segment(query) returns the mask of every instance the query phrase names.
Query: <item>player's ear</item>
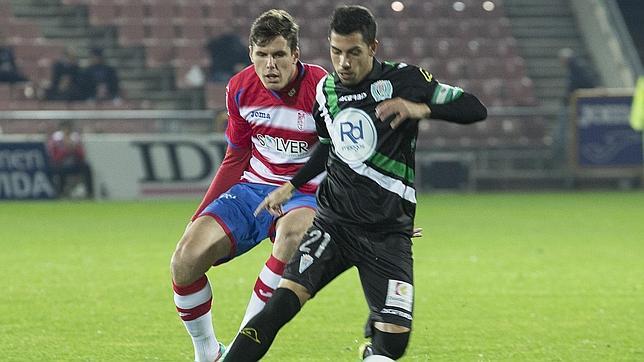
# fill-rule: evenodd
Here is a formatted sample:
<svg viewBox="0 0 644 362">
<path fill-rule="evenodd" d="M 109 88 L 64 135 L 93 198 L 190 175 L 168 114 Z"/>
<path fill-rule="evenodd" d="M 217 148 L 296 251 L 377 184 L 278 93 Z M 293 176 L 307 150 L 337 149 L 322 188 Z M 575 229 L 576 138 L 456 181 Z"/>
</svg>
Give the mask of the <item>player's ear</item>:
<svg viewBox="0 0 644 362">
<path fill-rule="evenodd" d="M 252 63 L 254 64 L 252 55 L 253 49 L 252 45 L 249 45 L 248 50 L 249 48 L 249 58 L 251 62 Z"/>
<path fill-rule="evenodd" d="M 295 64 L 299 58 L 300 56 L 300 49 L 298 45 L 293 53 L 293 63 Z"/>
<path fill-rule="evenodd" d="M 375 56 L 377 50 L 379 45 L 379 43 L 377 39 L 375 39 L 373 43 L 369 46 L 370 50 L 370 56 Z"/>
</svg>

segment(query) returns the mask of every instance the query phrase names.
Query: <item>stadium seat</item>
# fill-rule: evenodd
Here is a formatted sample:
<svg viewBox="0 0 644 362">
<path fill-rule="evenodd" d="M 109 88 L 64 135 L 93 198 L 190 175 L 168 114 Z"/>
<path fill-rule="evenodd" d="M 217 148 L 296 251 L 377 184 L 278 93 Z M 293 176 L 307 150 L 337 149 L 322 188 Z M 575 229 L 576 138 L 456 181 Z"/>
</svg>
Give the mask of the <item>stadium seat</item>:
<svg viewBox="0 0 644 362">
<path fill-rule="evenodd" d="M 191 22 L 185 22 L 178 26 L 180 37 L 182 39 L 191 40 L 198 43 L 205 44 L 208 38 L 206 26 L 199 21 L 193 21 Z"/>
<path fill-rule="evenodd" d="M 6 32 L 5 36 L 9 38 L 26 39 L 34 39 L 42 37 L 42 33 L 38 25 L 34 23 L 22 20 L 18 20 L 14 18 L 11 18 L 7 21 L 3 21 L 3 31 Z"/>
<path fill-rule="evenodd" d="M 174 48 L 172 44 L 158 43 L 149 43 L 145 45 L 146 64 L 151 67 L 158 67 L 164 65 L 169 65 L 174 58 Z"/>
<path fill-rule="evenodd" d="M 144 19 L 146 16 L 146 11 L 144 3 L 141 1 L 116 0 L 115 0 L 115 3 L 118 4 L 119 12 L 119 17 L 124 18 Z"/>
<path fill-rule="evenodd" d="M 172 23 L 167 20 L 155 19 L 150 19 L 145 27 L 145 37 L 144 44 L 153 43 L 171 43 L 176 38 L 180 38 L 180 35 L 175 32 L 175 27 Z"/>
<path fill-rule="evenodd" d="M 191 45 L 179 46 L 175 45 L 174 50 L 175 56 L 173 62 L 174 65 L 180 66 L 205 65 L 208 61 L 206 51 L 203 45 Z"/>
<path fill-rule="evenodd" d="M 150 19 L 161 20 L 167 22 L 172 22 L 172 19 L 177 15 L 177 10 L 175 6 L 175 2 L 164 0 L 145 0 L 144 2 L 145 4 L 146 18 Z"/>
<path fill-rule="evenodd" d="M 220 109 L 225 107 L 225 92 L 226 84 L 217 82 L 208 82 L 205 86 L 206 97 L 207 109 Z"/>
<path fill-rule="evenodd" d="M 139 22 L 127 23 L 123 23 L 118 26 L 118 34 L 119 44 L 126 46 L 138 45 L 142 45 L 145 37 L 145 29 L 143 24 L 140 20 Z"/>
<path fill-rule="evenodd" d="M 202 4 L 198 1 L 192 0 L 179 2 L 178 1 L 176 17 L 182 20 L 195 21 L 204 17 L 205 10 Z"/>
<path fill-rule="evenodd" d="M 233 8 L 230 1 L 206 1 L 202 2 L 205 12 L 205 17 L 209 17 L 221 19 L 229 19 L 233 18 Z M 249 3 L 245 1 L 244 5 L 248 5 Z"/>
<path fill-rule="evenodd" d="M 13 19 L 13 12 L 11 7 L 8 1 L 0 1 L 0 21 L 4 24 L 10 20 L 11 19 Z"/>
<path fill-rule="evenodd" d="M 5 83 L 0 83 L 0 99 L 7 100 L 9 99 L 11 94 L 10 85 Z"/>
<path fill-rule="evenodd" d="M 109 25 L 114 24 L 114 19 L 117 19 L 118 9 L 117 5 L 111 2 L 92 2 L 88 4 L 88 10 L 90 23 L 96 25 Z"/>
</svg>

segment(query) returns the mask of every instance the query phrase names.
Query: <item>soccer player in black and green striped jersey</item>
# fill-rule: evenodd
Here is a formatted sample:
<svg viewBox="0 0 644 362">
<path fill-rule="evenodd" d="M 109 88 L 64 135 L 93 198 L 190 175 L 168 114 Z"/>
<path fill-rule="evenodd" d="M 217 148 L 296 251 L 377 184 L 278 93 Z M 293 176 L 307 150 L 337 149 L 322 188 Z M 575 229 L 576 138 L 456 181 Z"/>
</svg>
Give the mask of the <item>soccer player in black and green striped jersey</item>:
<svg viewBox="0 0 644 362">
<path fill-rule="evenodd" d="M 318 208 L 313 225 L 306 234 L 298 250 L 287 266 L 280 285 L 264 309 L 241 330 L 224 361 L 257 361 L 265 354 L 280 328 L 295 316 L 305 302 L 341 273 L 353 266 L 357 267 L 370 311 L 367 328 L 371 343 L 362 353 L 366 360 L 375 355 L 396 359 L 403 355 L 408 343 L 413 317 L 413 263 L 411 242 L 416 202 L 414 183 L 415 148 L 419 119 L 438 119 L 456 123 L 467 124 L 486 119 L 487 110 L 477 98 L 459 88 L 439 83 L 429 72 L 419 67 L 402 63 L 380 62 L 375 57 L 377 48 L 375 20 L 369 10 L 360 6 L 342 6 L 335 9 L 331 22 L 329 36 L 331 56 L 335 72 L 318 82 L 314 113 L 320 144 L 308 162 L 290 182 L 277 189 L 266 198 L 256 212 L 261 212 L 263 207 L 273 214 L 280 214 L 282 203 L 289 198 L 294 190 L 324 170 L 326 165 L 327 176 L 319 187 L 317 196 Z"/>
</svg>

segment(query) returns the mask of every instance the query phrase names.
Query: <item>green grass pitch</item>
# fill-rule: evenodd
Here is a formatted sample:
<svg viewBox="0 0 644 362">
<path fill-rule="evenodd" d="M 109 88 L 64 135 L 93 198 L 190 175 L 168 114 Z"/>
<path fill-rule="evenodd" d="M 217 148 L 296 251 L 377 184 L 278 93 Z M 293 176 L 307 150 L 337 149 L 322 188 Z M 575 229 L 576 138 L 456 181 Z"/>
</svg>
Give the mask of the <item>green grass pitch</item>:
<svg viewBox="0 0 644 362">
<path fill-rule="evenodd" d="M 415 239 L 415 328 L 404 361 L 644 361 L 644 192 L 586 193 L 484 194 L 437 194 L 420 196 L 416 225 L 424 227 L 424 238 Z M 0 202 L 0 268 L 2 279 L 0 298 L 0 361 L 191 361 L 193 348 L 174 310 L 169 275 L 169 257 L 197 201 L 181 201 L 111 202 Z M 341 276 L 304 307 L 301 313 L 281 331 L 265 361 L 355 361 L 367 310 L 354 269 Z M 258 249 L 208 274 L 214 289 L 214 312 L 217 335 L 227 344 L 238 327 L 257 273 L 271 249 L 266 241 Z"/>
</svg>

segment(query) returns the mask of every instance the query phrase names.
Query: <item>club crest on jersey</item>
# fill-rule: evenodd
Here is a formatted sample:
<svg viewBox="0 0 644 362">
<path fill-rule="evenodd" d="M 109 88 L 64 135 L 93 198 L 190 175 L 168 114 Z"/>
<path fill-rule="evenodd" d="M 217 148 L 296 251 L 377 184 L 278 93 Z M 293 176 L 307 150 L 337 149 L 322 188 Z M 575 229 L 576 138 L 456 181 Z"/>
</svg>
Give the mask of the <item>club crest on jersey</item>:
<svg viewBox="0 0 644 362">
<path fill-rule="evenodd" d="M 375 150 L 377 142 L 377 133 L 375 125 L 371 118 L 365 111 L 355 108 L 346 108 L 338 113 L 333 120 L 332 127 L 330 127 L 330 131 L 335 153 L 338 157 L 349 165 L 363 162 L 371 157 Z"/>
<path fill-rule="evenodd" d="M 379 102 L 391 98 L 393 93 L 393 87 L 392 83 L 388 80 L 380 80 L 371 84 L 371 94 L 375 101 Z"/>
</svg>

